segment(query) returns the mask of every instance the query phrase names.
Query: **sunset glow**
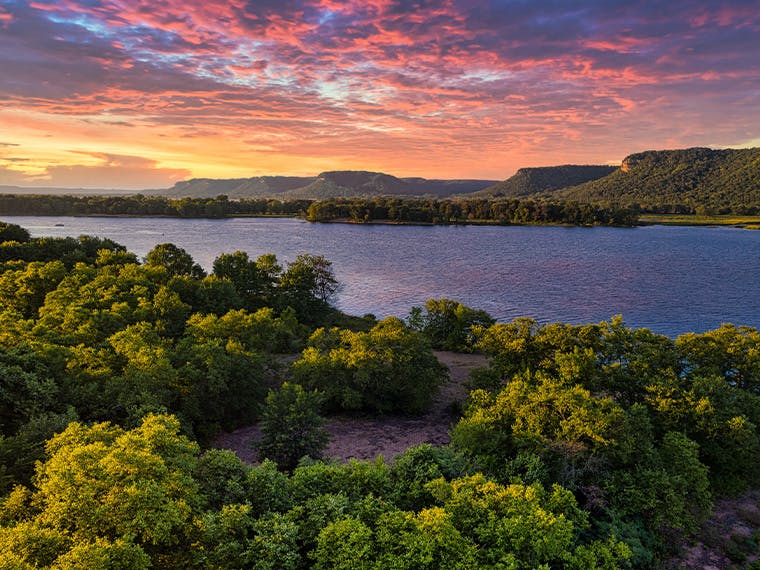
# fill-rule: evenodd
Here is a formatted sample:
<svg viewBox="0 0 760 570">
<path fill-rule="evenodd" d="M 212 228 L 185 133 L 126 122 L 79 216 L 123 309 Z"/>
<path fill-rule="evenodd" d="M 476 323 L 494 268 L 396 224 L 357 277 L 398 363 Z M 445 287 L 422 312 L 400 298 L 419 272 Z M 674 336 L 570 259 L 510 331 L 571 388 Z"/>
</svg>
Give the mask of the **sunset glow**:
<svg viewBox="0 0 760 570">
<path fill-rule="evenodd" d="M 0 0 L 0 185 L 159 189 L 189 177 L 233 178 L 269 174 L 310 175 L 337 169 L 379 170 L 399 176 L 505 179 L 521 166 L 618 163 L 628 153 L 644 150 L 704 146 L 753 146 L 760 143 L 760 4 L 756 1 L 712 1 L 628 2 L 473 0 L 71 0 L 27 2 Z"/>
</svg>

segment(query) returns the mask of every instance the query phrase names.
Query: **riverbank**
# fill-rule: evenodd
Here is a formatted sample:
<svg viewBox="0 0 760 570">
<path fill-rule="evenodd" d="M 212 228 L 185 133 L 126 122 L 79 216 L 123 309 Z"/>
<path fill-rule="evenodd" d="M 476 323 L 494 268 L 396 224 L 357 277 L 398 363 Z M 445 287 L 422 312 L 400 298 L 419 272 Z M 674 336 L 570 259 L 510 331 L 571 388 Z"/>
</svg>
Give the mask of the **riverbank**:
<svg viewBox="0 0 760 570">
<path fill-rule="evenodd" d="M 348 218 L 340 218 L 320 220 L 311 220 L 307 218 L 302 218 L 298 216 L 294 216 L 294 218 L 301 219 L 314 223 L 335 224 L 366 225 L 395 226 L 421 226 L 425 227 L 432 226 L 519 226 L 517 227 L 530 226 L 565 227 L 593 227 L 597 226 L 612 227 L 634 227 L 632 226 L 620 226 L 609 224 L 573 224 L 554 222 L 507 222 L 499 220 L 477 219 L 464 220 L 462 219 L 435 222 L 413 221 L 381 219 L 366 220 L 359 220 Z"/>
<path fill-rule="evenodd" d="M 760 216 L 714 215 L 716 216 L 696 215 L 662 214 L 644 214 L 639 217 L 639 225 L 662 225 L 685 226 L 728 226 L 741 227 L 747 229 L 760 229 Z"/>
<path fill-rule="evenodd" d="M 277 218 L 303 220 L 312 223 L 361 225 L 400 226 L 537 226 L 562 227 L 593 227 L 597 226 L 612 227 L 635 227 L 626 225 L 602 224 L 573 224 L 557 222 L 516 222 L 497 220 L 480 219 L 440 221 L 434 222 L 399 220 L 384 219 L 360 220 L 349 218 L 321 219 L 313 220 L 304 215 L 292 214 L 233 214 L 216 216 L 212 215 L 182 215 L 160 214 L 118 214 L 96 213 L 44 213 L 28 214 L 6 213 L 0 212 L 0 221 L 4 217 L 9 218 L 31 216 L 50 218 L 62 218 L 69 217 L 73 218 L 150 219 L 207 220 L 244 219 L 256 218 L 265 219 L 273 219 Z"/>
<path fill-rule="evenodd" d="M 146 218 L 169 219 L 226 219 L 259 218 L 267 219 L 280 218 L 298 219 L 315 223 L 360 225 L 404 226 L 542 226 L 569 227 L 589 227 L 600 226 L 625 228 L 630 226 L 607 224 L 581 224 L 525 222 L 521 223 L 479 219 L 471 220 L 454 220 L 443 222 L 404 221 L 387 219 L 359 220 L 348 218 L 340 218 L 325 220 L 310 220 L 306 217 L 295 214 L 238 214 L 222 216 L 182 216 L 162 214 L 110 214 L 102 213 L 84 214 L 80 213 L 54 214 L 40 213 L 35 216 L 52 218 L 61 217 L 88 218 Z M 725 215 L 707 216 L 672 214 L 642 214 L 639 218 L 637 226 L 663 225 L 668 226 L 719 226 L 736 227 L 753 230 L 760 230 L 760 216 L 747 216 Z M 5 217 L 25 216 L 29 214 L 7 214 L 0 212 L 0 218 Z"/>
</svg>

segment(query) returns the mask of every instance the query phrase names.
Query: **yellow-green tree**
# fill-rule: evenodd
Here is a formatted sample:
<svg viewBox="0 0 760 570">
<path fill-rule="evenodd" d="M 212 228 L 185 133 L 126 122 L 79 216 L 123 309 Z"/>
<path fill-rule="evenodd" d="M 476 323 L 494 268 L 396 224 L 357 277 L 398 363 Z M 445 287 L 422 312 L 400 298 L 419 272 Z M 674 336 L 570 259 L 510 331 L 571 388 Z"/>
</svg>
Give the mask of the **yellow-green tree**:
<svg viewBox="0 0 760 570">
<path fill-rule="evenodd" d="M 130 431 L 105 423 L 87 426 L 75 422 L 47 443 L 47 460 L 38 465 L 34 489 L 25 502 L 22 488 L 3 503 L 4 524 L 0 533 L 0 552 L 9 553 L 24 563 L 72 568 L 86 560 L 133 559 L 138 567 L 147 567 L 148 560 L 156 567 L 182 567 L 188 563 L 201 501 L 197 485 L 192 476 L 199 450 L 197 445 L 180 434 L 179 422 L 171 416 L 147 416 L 140 426 Z M 93 567 L 108 567 L 99 563 Z"/>
<path fill-rule="evenodd" d="M 400 319 L 389 317 L 376 325 L 366 333 L 335 329 L 318 329 L 312 336 L 302 358 L 293 365 L 294 378 L 307 388 L 317 389 L 325 395 L 327 407 L 332 409 L 363 410 L 381 413 L 397 412 L 415 414 L 425 411 L 446 376 L 445 368 L 439 364 L 432 352 L 429 342 L 422 334 L 407 327 Z"/>
</svg>

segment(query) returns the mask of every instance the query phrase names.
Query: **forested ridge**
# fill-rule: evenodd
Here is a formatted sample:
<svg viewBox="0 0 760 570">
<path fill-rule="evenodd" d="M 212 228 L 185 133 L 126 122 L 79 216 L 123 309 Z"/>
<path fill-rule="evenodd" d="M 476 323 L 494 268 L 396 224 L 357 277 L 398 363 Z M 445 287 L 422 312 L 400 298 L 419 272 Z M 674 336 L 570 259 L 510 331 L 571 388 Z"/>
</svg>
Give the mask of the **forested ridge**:
<svg viewBox="0 0 760 570">
<path fill-rule="evenodd" d="M 752 215 L 760 213 L 760 148 L 712 150 L 706 147 L 669 151 L 648 151 L 630 155 L 624 160 L 620 169 L 605 177 L 557 192 L 555 198 L 620 207 L 633 207 L 649 213 L 679 213 Z"/>
<path fill-rule="evenodd" d="M 182 248 L 160 243 L 142 261 L 111 240 L 96 238 L 32 238 L 24 228 L 0 222 L 0 560 L 8 568 L 526 568 L 657 568 L 681 539 L 698 529 L 715 499 L 760 486 L 760 333 L 755 329 L 727 324 L 712 332 L 670 338 L 627 326 L 618 318 L 591 325 L 541 324 L 527 318 L 498 324 L 487 313 L 447 299 L 432 300 L 403 319 L 343 316 L 329 304 L 339 288 L 328 259 L 302 254 L 284 266 L 271 254 L 251 260 L 245 252 L 220 253 L 209 275 Z M 489 365 L 472 373 L 470 398 L 453 422 L 449 447 L 422 445 L 393 458 L 341 463 L 321 458 L 327 439 L 322 423 L 329 414 L 420 414 L 447 379 L 433 348 L 486 354 Z M 216 433 L 256 422 L 261 426 L 260 465 L 245 465 L 233 453 L 208 447 Z M 757 554 L 757 534 L 734 551 L 735 563 Z"/>
<path fill-rule="evenodd" d="M 472 192 L 492 185 L 495 181 L 485 180 L 444 180 L 417 178 L 402 178 L 379 172 L 343 170 L 345 171 L 327 171 L 312 177 L 266 176 L 237 179 L 193 179 L 176 183 L 171 189 L 150 192 L 157 195 L 176 197 L 213 197 L 223 193 L 233 198 L 249 199 L 258 197 L 273 198 L 284 200 L 297 199 L 328 199 L 342 197 L 372 197 L 380 195 L 429 196 L 441 197 Z"/>
<path fill-rule="evenodd" d="M 515 175 L 500 183 L 475 193 L 479 197 L 531 198 L 563 202 L 567 201 L 613 208 L 633 208 L 636 212 L 664 214 L 721 214 L 754 215 L 760 212 L 760 149 L 727 149 L 691 148 L 681 150 L 647 151 L 629 155 L 623 160 L 621 167 L 568 165 L 520 169 Z"/>
<path fill-rule="evenodd" d="M 729 149 L 691 148 L 678 150 L 648 151 L 628 155 L 619 167 L 599 165 L 565 165 L 519 169 L 512 177 L 496 184 L 483 180 L 431 180 L 419 178 L 399 178 L 382 173 L 359 171 L 334 171 L 307 178 L 275 176 L 225 180 L 195 179 L 177 183 L 173 189 L 120 196 L 78 196 L 55 194 L 0 194 L 0 215 L 122 215 L 133 216 L 222 217 L 253 215 L 281 215 L 304 216 L 313 203 L 311 218 L 317 220 L 340 219 L 421 223 L 522 223 L 619 224 L 617 218 L 635 219 L 639 213 L 716 215 L 720 214 L 755 215 L 760 213 L 760 148 Z"/>
<path fill-rule="evenodd" d="M 604 177 L 614 172 L 617 168 L 613 166 L 599 165 L 562 165 L 558 166 L 523 168 L 519 169 L 514 175 L 504 181 L 474 193 L 474 196 L 483 197 L 505 197 L 516 198 L 537 195 L 545 195 L 557 190 L 571 187 Z"/>
</svg>

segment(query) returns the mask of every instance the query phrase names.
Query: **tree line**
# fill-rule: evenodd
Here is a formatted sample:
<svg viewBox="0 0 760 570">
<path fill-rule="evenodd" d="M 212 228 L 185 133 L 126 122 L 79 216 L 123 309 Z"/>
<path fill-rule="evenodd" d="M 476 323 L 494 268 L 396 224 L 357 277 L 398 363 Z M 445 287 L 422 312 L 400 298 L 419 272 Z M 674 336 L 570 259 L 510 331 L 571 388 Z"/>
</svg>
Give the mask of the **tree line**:
<svg viewBox="0 0 760 570">
<path fill-rule="evenodd" d="M 578 202 L 508 199 L 466 199 L 454 200 L 379 198 L 346 199 L 333 199 L 314 202 L 308 207 L 307 220 L 314 221 L 348 220 L 354 222 L 386 221 L 404 223 L 454 224 L 479 223 L 518 224 L 551 224 L 635 226 L 639 218 L 633 211 L 625 208 L 605 207 Z"/>
<path fill-rule="evenodd" d="M 252 259 L 244 252 L 220 254 L 208 275 L 187 252 L 171 244 L 159 244 L 142 260 L 110 240 L 33 238 L 19 226 L 0 224 L 0 559 L 14 568 L 546 568 L 575 569 L 656 568 L 680 537 L 693 532 L 709 512 L 714 499 L 760 485 L 760 334 L 755 328 L 727 325 L 713 331 L 670 338 L 626 326 L 620 318 L 593 325 L 540 324 L 528 318 L 497 324 L 489 314 L 448 299 L 432 300 L 400 318 L 348 317 L 330 306 L 339 285 L 326 258 L 304 254 L 283 265 L 271 254 Z M 447 377 L 432 348 L 485 354 L 488 364 L 472 373 L 470 397 L 453 423 L 450 446 L 418 446 L 394 458 L 338 463 L 322 457 L 328 437 L 322 424 L 332 413 L 417 415 L 424 412 Z M 208 447 L 215 433 L 259 421 L 263 436 L 257 446 L 261 464 L 248 466 L 232 453 Z"/>
<path fill-rule="evenodd" d="M 51 215 L 66 216 L 89 215 L 138 216 L 162 216 L 188 218 L 214 218 L 277 215 L 303 217 L 310 221 L 322 222 L 340 220 L 356 222 L 386 221 L 391 222 L 437 224 L 486 223 L 509 224 L 553 224 L 634 226 L 639 219 L 632 209 L 605 207 L 578 202 L 508 199 L 476 199 L 444 200 L 417 198 L 365 198 L 279 201 L 272 199 L 252 199 L 230 200 L 224 195 L 213 198 L 193 198 L 171 199 L 144 195 L 123 196 L 12 195 L 0 195 L 0 212 L 9 215 Z"/>
<path fill-rule="evenodd" d="M 147 196 L 140 194 L 125 196 L 26 195 L 0 194 L 0 212 L 6 215 L 78 216 L 82 215 L 135 216 L 161 216 L 187 218 L 219 218 L 239 216 L 259 216 L 268 215 L 289 216 L 304 215 L 311 201 L 307 200 L 291 200 L 283 201 L 262 198 L 254 199 L 230 200 L 224 195 L 211 198 L 181 198 L 173 199 L 157 196 Z"/>
</svg>

